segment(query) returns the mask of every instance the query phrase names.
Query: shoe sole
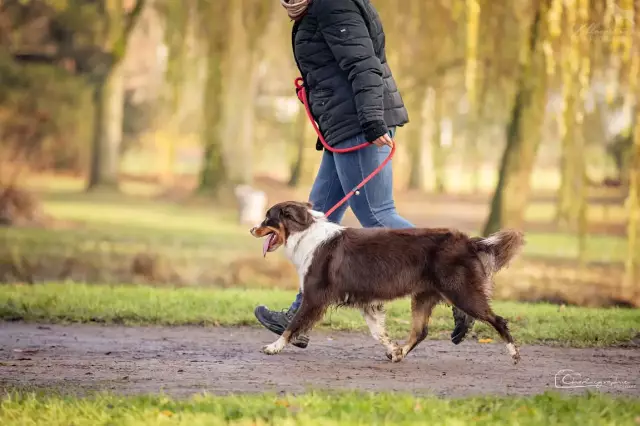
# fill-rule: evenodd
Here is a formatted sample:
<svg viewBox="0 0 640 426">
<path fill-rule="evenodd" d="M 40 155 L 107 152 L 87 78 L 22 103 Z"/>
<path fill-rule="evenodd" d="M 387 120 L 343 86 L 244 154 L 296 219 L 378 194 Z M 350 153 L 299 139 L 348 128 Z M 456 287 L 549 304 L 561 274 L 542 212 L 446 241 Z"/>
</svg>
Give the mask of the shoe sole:
<svg viewBox="0 0 640 426">
<path fill-rule="evenodd" d="M 254 313 L 257 320 L 266 328 L 273 333 L 281 336 L 285 329 L 282 328 L 267 322 L 258 314 L 257 307 Z M 302 349 L 305 349 L 308 345 L 309 341 L 308 337 L 304 336 L 298 336 L 290 342 L 292 345 Z"/>
</svg>

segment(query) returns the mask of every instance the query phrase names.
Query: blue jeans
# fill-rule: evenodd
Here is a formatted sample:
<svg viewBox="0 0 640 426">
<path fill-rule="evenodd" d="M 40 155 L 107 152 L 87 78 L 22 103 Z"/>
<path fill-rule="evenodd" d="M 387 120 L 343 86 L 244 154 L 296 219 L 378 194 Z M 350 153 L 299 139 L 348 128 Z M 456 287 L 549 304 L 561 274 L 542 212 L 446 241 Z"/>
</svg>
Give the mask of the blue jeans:
<svg viewBox="0 0 640 426">
<path fill-rule="evenodd" d="M 381 147 L 373 145 L 348 153 L 331 153 L 325 149 L 318 172 L 311 190 L 309 200 L 315 210 L 325 212 L 332 207 L 374 170 L 388 157 L 391 148 L 387 146 Z M 361 189 L 359 195 L 353 195 L 349 201 L 333 212 L 328 219 L 333 222 L 340 223 L 348 206 L 351 208 L 362 227 L 413 228 L 412 224 L 397 213 L 393 197 L 393 191 L 392 160 Z M 366 141 L 362 134 L 336 144 L 335 148 L 345 148 L 358 145 Z M 297 311 L 302 301 L 302 293 L 300 291 L 290 308 Z M 393 128 L 390 132 L 392 138 L 396 132 Z"/>
</svg>

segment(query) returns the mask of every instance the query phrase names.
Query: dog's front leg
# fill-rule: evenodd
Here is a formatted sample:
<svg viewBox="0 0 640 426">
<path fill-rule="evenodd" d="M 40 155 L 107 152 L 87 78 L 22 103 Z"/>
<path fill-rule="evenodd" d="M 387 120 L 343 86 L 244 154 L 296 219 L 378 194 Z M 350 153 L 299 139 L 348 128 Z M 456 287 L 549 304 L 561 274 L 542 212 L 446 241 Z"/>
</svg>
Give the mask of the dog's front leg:
<svg viewBox="0 0 640 426">
<path fill-rule="evenodd" d="M 288 328 L 276 341 L 269 345 L 263 347 L 263 351 L 265 354 L 274 355 L 280 353 L 285 347 L 289 343 L 291 335 L 291 332 Z"/>
<path fill-rule="evenodd" d="M 386 357 L 394 362 L 399 362 L 402 358 L 402 351 L 400 347 L 389 338 L 386 328 L 386 313 L 382 304 L 372 305 L 362 308 L 362 313 L 373 338 L 378 341 L 386 348 Z"/>
<path fill-rule="evenodd" d="M 272 355 L 280 353 L 290 341 L 292 337 L 296 336 L 311 329 L 315 323 L 319 321 L 322 317 L 326 306 L 323 304 L 308 302 L 303 292 L 303 298 L 301 306 L 292 319 L 286 330 L 283 333 L 281 337 L 271 344 L 263 347 L 263 352 L 267 354 Z"/>
</svg>

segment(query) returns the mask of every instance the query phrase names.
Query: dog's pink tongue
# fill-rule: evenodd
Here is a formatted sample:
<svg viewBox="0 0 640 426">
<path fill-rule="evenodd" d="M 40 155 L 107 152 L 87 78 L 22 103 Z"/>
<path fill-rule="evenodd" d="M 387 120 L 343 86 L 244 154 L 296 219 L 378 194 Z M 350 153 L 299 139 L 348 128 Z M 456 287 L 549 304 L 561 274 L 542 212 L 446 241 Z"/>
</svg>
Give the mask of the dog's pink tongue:
<svg viewBox="0 0 640 426">
<path fill-rule="evenodd" d="M 266 257 L 266 255 L 269 249 L 271 241 L 274 235 L 275 234 L 269 234 L 265 239 L 263 245 L 263 257 Z"/>
</svg>

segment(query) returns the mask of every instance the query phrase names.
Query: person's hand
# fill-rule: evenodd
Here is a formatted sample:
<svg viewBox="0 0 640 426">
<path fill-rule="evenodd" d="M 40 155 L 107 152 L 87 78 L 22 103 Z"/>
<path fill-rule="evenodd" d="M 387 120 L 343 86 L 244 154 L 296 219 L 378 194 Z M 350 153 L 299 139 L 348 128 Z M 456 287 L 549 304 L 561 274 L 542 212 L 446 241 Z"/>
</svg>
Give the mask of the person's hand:
<svg viewBox="0 0 640 426">
<path fill-rule="evenodd" d="M 392 147 L 393 145 L 393 141 L 387 132 L 385 134 L 376 139 L 376 140 L 372 142 L 379 147 L 381 147 L 385 145 Z"/>
</svg>

